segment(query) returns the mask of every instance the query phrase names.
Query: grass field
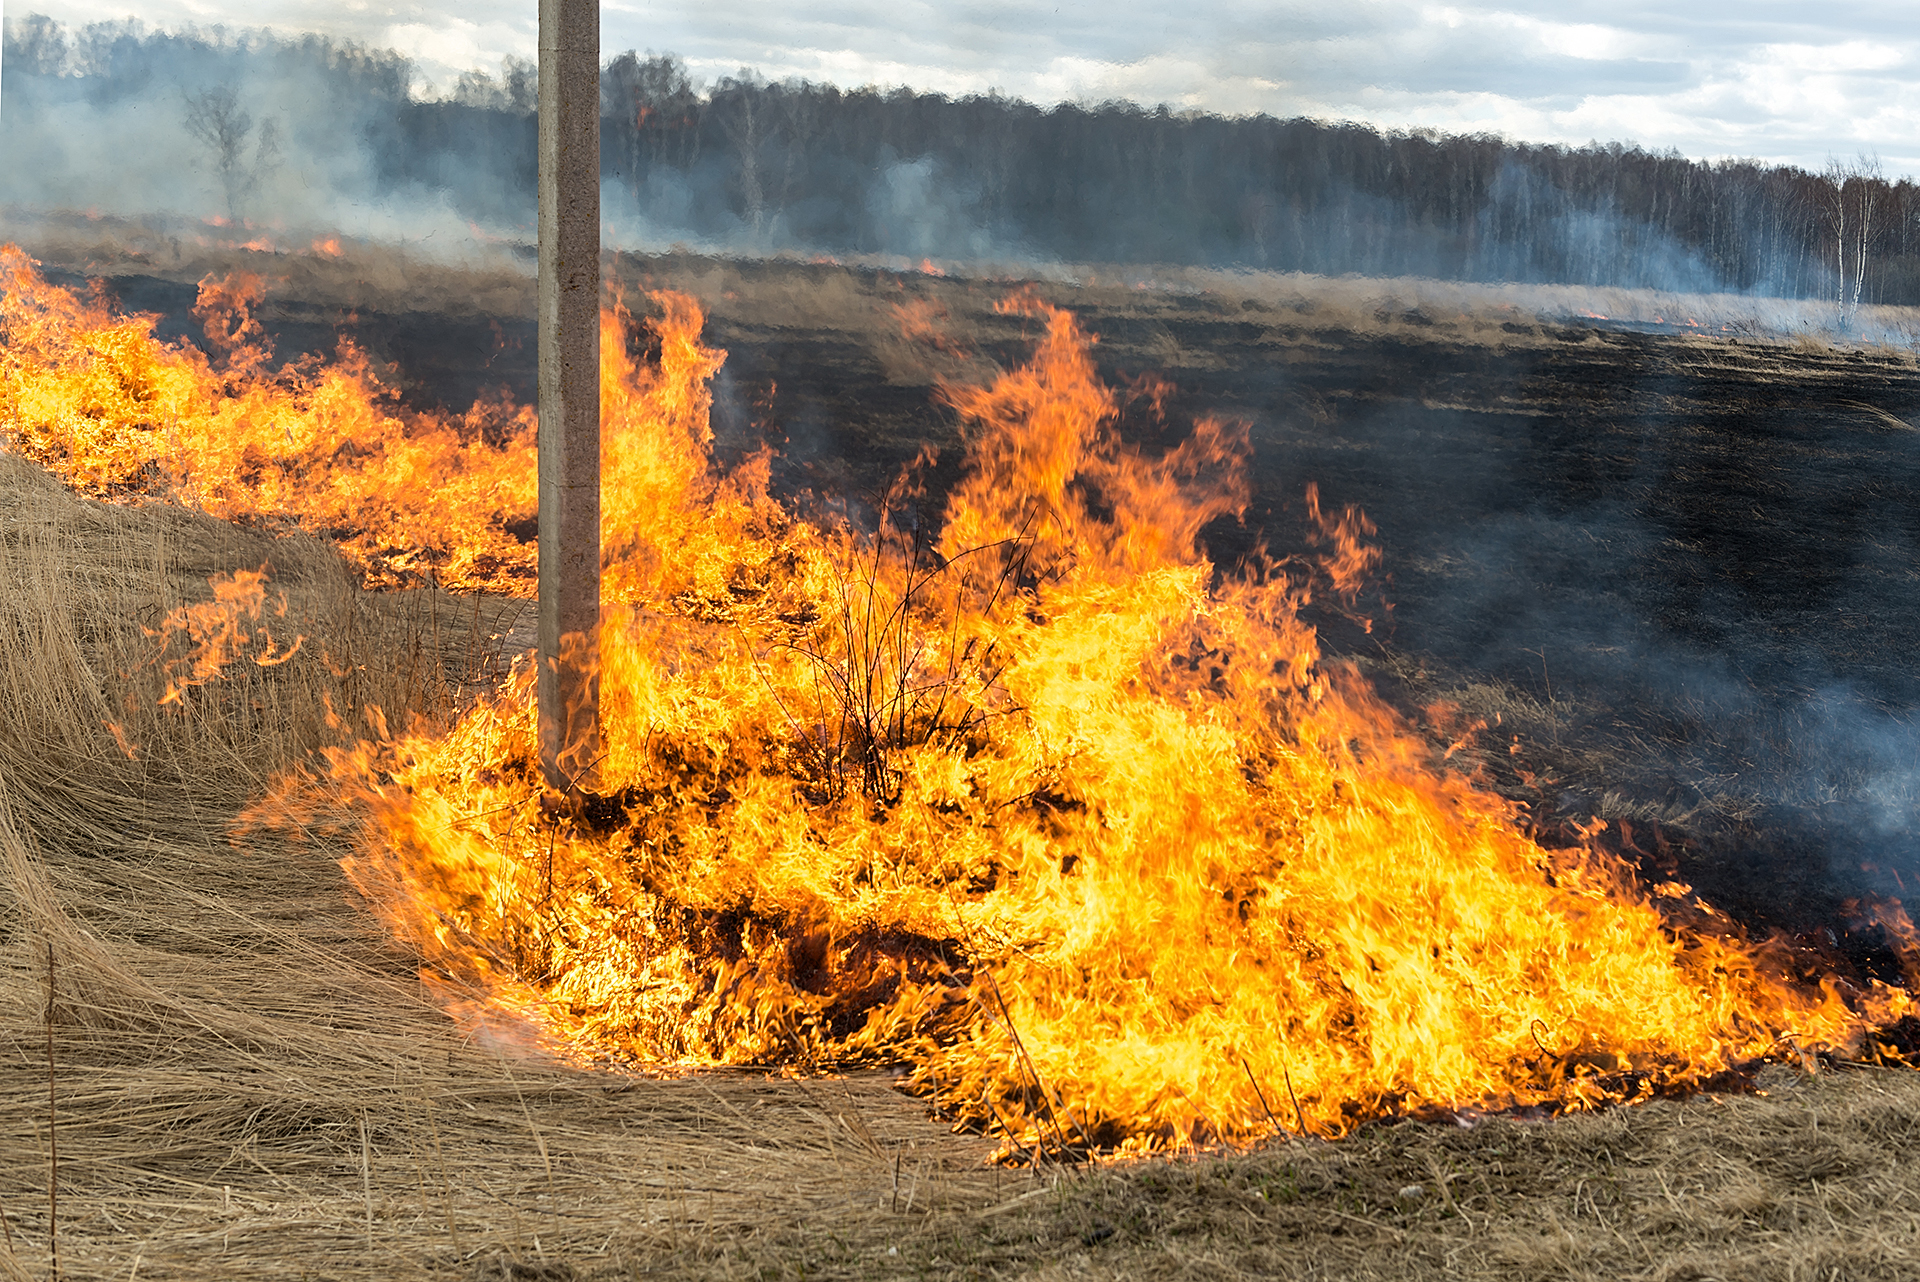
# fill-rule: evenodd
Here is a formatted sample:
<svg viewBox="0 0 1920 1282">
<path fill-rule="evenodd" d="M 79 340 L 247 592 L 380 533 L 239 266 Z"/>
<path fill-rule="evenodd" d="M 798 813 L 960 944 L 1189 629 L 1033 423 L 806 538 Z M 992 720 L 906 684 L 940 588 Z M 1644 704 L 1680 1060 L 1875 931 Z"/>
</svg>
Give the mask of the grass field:
<svg viewBox="0 0 1920 1282">
<path fill-rule="evenodd" d="M 848 1277 L 1894 1279 L 1920 1273 L 1920 1078 L 1906 1071 L 1806 1064 L 1764 1069 L 1759 1088 L 1557 1118 L 1502 1116 L 1374 1123 L 1337 1142 L 1276 1138 L 1261 1147 L 1083 1168 L 992 1166 L 993 1142 L 952 1131 L 882 1073 L 805 1078 L 752 1070 L 646 1077 L 555 1068 L 509 1022 L 450 1019 L 407 955 L 356 902 L 338 865 L 349 834 L 235 828 L 278 770 L 337 740 L 329 709 L 374 705 L 393 723 L 446 717 L 498 674 L 524 629 L 521 603 L 419 590 L 369 594 L 324 542 L 241 529 L 172 505 L 116 506 L 78 499 L 31 463 L 0 453 L 0 853 L 6 888 L 0 1187 L 8 1275 L 73 1277 Z M 1566 458 L 1630 459 L 1639 440 L 1738 401 L 1804 425 L 1790 447 L 1825 463 L 1899 441 L 1920 400 L 1907 358 L 1630 334 L 1577 334 L 1488 312 L 1438 328 L 1369 309 L 1265 314 L 1236 304 L 1056 285 L 1108 335 L 1103 361 L 1168 372 L 1187 398 L 1236 403 L 1257 417 L 1270 534 L 1284 539 L 1282 494 L 1308 470 L 1373 510 L 1399 574 L 1400 641 L 1348 643 L 1411 707 L 1444 696 L 1516 722 L 1535 773 L 1502 780 L 1545 812 L 1613 795 L 1617 815 L 1668 822 L 1699 871 L 1725 861 L 1729 888 L 1811 884 L 1803 917 L 1831 911 L 1825 866 L 1747 867 L 1770 812 L 1712 771 L 1730 728 L 1718 704 L 1683 725 L 1658 685 L 1629 686 L 1600 658 L 1570 659 L 1536 690 L 1529 659 L 1471 641 L 1445 593 L 1512 569 L 1461 569 L 1430 537 L 1447 523 L 1382 455 L 1410 429 L 1380 425 L 1414 404 L 1470 454 L 1507 443 L 1500 481 L 1453 501 L 1489 514 L 1530 481 L 1565 506 L 1586 478 Z M 711 297 L 719 343 L 735 350 L 738 444 L 817 424 L 786 479 L 795 489 L 870 482 L 913 442 L 953 430 L 925 405 L 932 379 L 1004 360 L 1023 340 L 984 289 L 922 276 L 903 286 L 849 271 L 691 264 L 673 282 Z M 154 633 L 173 611 L 208 598 L 208 578 L 263 566 L 288 607 L 271 627 L 303 648 L 277 667 L 243 664 L 159 707 L 170 674 Z M 1797 608 L 1759 587 L 1733 605 L 1704 598 L 1674 626 L 1704 643 L 1757 620 L 1787 638 L 1832 600 Z M 1744 502 L 1738 459 L 1679 496 L 1647 481 L 1644 506 Z M 1863 682 L 1898 664 L 1879 641 L 1841 630 L 1828 661 Z M 283 321 L 313 325 L 343 304 L 316 284 Z M 365 323 L 375 336 L 430 332 L 432 317 L 392 311 Z M 1733 556 L 1711 546 L 1687 560 L 1664 544 L 1669 582 Z M 413 394 L 454 397 L 481 375 L 462 367 Z M 1788 574 L 1806 557 L 1789 512 L 1776 533 Z M 1880 565 L 1854 563 L 1832 592 L 1866 591 Z M 1599 590 L 1637 610 L 1645 585 L 1602 581 Z M 1904 628 L 1904 596 L 1867 628 Z M 1549 427 L 1511 440 L 1520 413 Z M 1599 443 L 1569 426 L 1613 423 Z M 1721 449 L 1706 441 L 1669 476 Z"/>
</svg>

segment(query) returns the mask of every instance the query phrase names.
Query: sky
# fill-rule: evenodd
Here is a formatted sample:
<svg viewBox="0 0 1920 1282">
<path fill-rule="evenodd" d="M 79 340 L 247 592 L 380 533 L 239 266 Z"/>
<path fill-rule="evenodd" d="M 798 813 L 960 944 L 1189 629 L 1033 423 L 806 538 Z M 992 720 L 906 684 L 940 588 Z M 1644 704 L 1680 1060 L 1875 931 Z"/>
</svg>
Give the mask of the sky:
<svg viewBox="0 0 1920 1282">
<path fill-rule="evenodd" d="M 631 50 L 676 54 L 701 84 L 750 68 L 766 76 L 968 94 L 990 90 L 1043 103 L 1121 99 L 1188 109 L 1361 121 L 1384 127 L 1496 133 L 1518 140 L 1574 144 L 1617 141 L 1704 158 L 1749 157 L 1819 169 L 1830 159 L 1877 155 L 1890 176 L 1920 175 L 1920 4 L 1775 2 L 1771 0 L 1609 0 L 1438 5 L 1395 0 L 1115 0 L 1024 4 L 1001 0 L 602 0 L 602 54 Z M 503 55 L 536 55 L 537 0 L 246 0 L 7 0 L 7 17 L 42 11 L 68 24 L 132 17 L 159 28 L 270 26 L 284 33 L 314 31 L 403 51 L 417 59 L 429 92 L 468 68 L 496 69 Z"/>
</svg>

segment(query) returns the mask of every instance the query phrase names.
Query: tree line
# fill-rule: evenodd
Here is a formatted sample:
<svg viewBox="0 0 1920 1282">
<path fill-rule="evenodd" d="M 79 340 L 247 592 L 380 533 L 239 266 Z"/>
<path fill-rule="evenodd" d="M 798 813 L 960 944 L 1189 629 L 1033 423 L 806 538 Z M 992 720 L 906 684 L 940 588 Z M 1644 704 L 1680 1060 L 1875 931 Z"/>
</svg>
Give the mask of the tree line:
<svg viewBox="0 0 1920 1282">
<path fill-rule="evenodd" d="M 1242 266 L 1258 269 L 1745 292 L 1833 300 L 1844 310 L 1866 303 L 1920 303 L 1920 188 L 1864 158 L 1816 171 L 1744 160 L 1702 161 L 1619 142 L 1573 147 L 1266 115 L 1228 117 L 1120 102 L 1044 106 L 995 94 L 965 96 L 766 80 L 748 71 L 701 87 L 675 58 L 628 51 L 608 60 L 602 74 L 602 162 L 606 217 L 656 241 L 682 240 L 718 249 Z M 314 37 L 145 32 L 133 23 L 99 24 L 72 33 L 39 16 L 7 22 L 0 92 L 105 99 L 177 83 L 184 130 L 233 157 L 234 124 L 247 116 L 234 87 L 262 62 L 296 62 L 338 85 L 328 104 L 357 135 L 377 190 L 434 189 L 475 218 L 524 230 L 534 221 L 536 68 L 522 59 L 463 75 L 443 99 L 419 98 L 405 57 Z"/>
</svg>

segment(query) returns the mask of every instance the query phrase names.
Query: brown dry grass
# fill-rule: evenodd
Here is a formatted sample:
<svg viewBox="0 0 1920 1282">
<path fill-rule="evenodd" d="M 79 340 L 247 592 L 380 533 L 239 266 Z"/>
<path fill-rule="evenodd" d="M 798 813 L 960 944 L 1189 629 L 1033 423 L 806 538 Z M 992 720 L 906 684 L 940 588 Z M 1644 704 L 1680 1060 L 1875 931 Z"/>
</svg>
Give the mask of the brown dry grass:
<svg viewBox="0 0 1920 1282">
<path fill-rule="evenodd" d="M 243 248 L 235 240 L 264 244 L 270 236 L 254 230 L 223 229 L 195 220 L 139 220 L 0 207 L 0 239 L 16 242 L 49 267 L 98 277 L 147 276 L 191 285 L 207 275 L 243 271 L 262 275 L 272 296 L 340 309 L 396 312 L 431 310 L 451 315 L 531 315 L 535 302 L 536 284 L 532 256 L 516 254 L 510 245 L 467 242 L 456 265 L 433 253 L 431 244 L 405 250 L 381 243 L 334 239 L 337 253 L 317 252 L 305 236 L 271 248 Z"/>
<path fill-rule="evenodd" d="M 326 846 L 228 838 L 230 820 L 279 768 L 328 738 L 322 697 L 380 705 L 389 717 L 445 710 L 504 609 L 415 593 L 373 597 L 356 591 L 330 551 L 302 539 L 269 539 L 164 506 L 132 510 L 79 501 L 17 457 L 0 460 L 0 921 L 7 965 L 0 977 L 0 1186 L 0 1271 L 48 1275 L 49 1035 L 58 1157 L 58 1244 L 65 1277 L 473 1275 L 487 1261 L 618 1272 L 670 1260 L 689 1275 L 720 1268 L 775 1225 L 831 1221 L 845 1234 L 882 1219 L 919 1225 L 931 1211 L 986 1201 L 1008 1177 L 983 1165 L 984 1145 L 948 1136 L 881 1080 L 799 1083 L 753 1075 L 641 1082 L 564 1070 L 516 1052 L 509 1029 L 457 1029 L 424 995 L 411 965 L 354 904 Z M 238 664 L 230 681 L 198 690 L 185 711 L 151 707 L 158 685 L 141 621 L 205 592 L 206 575 L 268 562 L 313 655 L 267 670 Z M 117 717 L 140 754 L 130 762 L 101 722 Z"/>
<path fill-rule="evenodd" d="M 1475 1126 L 1386 1125 L 1336 1144 L 1279 1144 L 1255 1154 L 1100 1173 L 1065 1184 L 1033 1212 L 973 1239 L 945 1243 L 942 1261 L 963 1269 L 1046 1278 L 1440 1278 L 1733 1280 L 1902 1279 L 1920 1272 L 1920 1173 L 1907 1158 L 1920 1134 L 1920 1078 L 1887 1070 L 1807 1078 L 1778 1068 L 1763 1074 L 1766 1096 L 1661 1103 L 1544 1123 L 1492 1117 Z"/>
</svg>

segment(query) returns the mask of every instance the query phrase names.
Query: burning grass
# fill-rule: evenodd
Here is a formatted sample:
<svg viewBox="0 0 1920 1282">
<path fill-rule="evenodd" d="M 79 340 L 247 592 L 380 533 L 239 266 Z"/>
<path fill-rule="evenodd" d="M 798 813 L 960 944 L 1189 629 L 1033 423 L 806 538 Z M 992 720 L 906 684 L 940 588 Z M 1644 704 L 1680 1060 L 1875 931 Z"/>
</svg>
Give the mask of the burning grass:
<svg viewBox="0 0 1920 1282">
<path fill-rule="evenodd" d="M 1042 309 L 1049 357 L 997 388 L 954 394 L 985 444 L 953 545 L 802 521 L 771 505 L 753 477 L 696 468 L 703 380 L 631 371 L 637 418 L 666 449 L 633 474 L 658 523 L 630 536 L 611 671 L 646 733 L 603 766 L 601 812 L 558 824 L 538 810 L 524 675 L 473 707 L 500 608 L 429 589 L 369 595 L 321 543 L 242 530 L 176 507 L 81 502 L 18 458 L 5 458 L 6 794 L 8 1151 L 43 1154 L 49 1028 L 61 1159 L 61 1243 L 71 1275 L 203 1275 L 220 1251 L 264 1275 L 623 1275 L 985 1273 L 1613 1276 L 1627 1270 L 1796 1278 L 1810 1259 L 1854 1277 L 1911 1270 L 1910 1171 L 1898 1158 L 1917 1112 L 1907 1074 L 1773 1078 L 1773 1097 L 1654 1105 L 1556 1121 L 1371 1127 L 1361 1116 L 1421 1101 L 1342 1087 L 1327 1066 L 1382 1062 L 1407 1005 L 1375 977 L 1419 966 L 1446 1018 L 1478 1020 L 1456 1064 L 1507 1075 L 1473 1101 L 1553 1104 L 1689 1081 L 1779 1042 L 1786 1013 L 1835 1019 L 1833 1042 L 1859 1032 L 1861 995 L 1784 985 L 1738 943 L 1663 916 L 1597 855 L 1543 852 L 1514 835 L 1508 814 L 1321 659 L 1292 607 L 1326 578 L 1216 575 L 1196 554 L 1193 512 L 1231 512 L 1232 433 L 1220 427 L 1171 460 L 1118 449 L 1070 317 Z M 1032 1152 L 1073 1148 L 1062 1127 L 1151 1143 L 1353 1129 L 1342 1143 L 1279 1142 L 1254 1155 L 1033 1178 L 980 1167 L 989 1144 L 947 1136 L 874 1080 L 636 1079 L 493 1058 L 538 1043 L 582 1059 L 642 1053 L 678 1036 L 685 1059 L 902 1057 L 935 1074 L 978 1074 L 984 1126 Z M 176 675 L 155 633 L 222 599 L 208 581 L 248 588 L 222 617 L 274 644 L 161 705 Z M 1618 967 L 1576 1050 L 1508 1022 L 1499 1000 L 1565 990 L 1593 957 Z M 1650 1037 L 1734 1029 L 1697 1058 L 1620 1063 L 1619 1000 L 1661 996 Z M 39 1267 L 45 1167 L 13 1162 L 0 1182 L 17 1267 Z M 1239 1005 L 1287 1015 L 1326 1040 L 1197 1039 L 1192 1059 L 1166 1047 Z M 1217 893 L 1242 821 L 1287 859 L 1231 902 Z M 673 538 L 686 512 L 718 513 L 739 542 L 703 561 L 674 556 Z M 1417 832 L 1472 838 L 1441 879 L 1379 828 L 1412 823 Z M 350 908 L 334 859 L 342 854 L 431 969 Z M 1301 947 L 1307 910 L 1371 930 L 1372 952 Z M 1463 965 L 1533 957 L 1487 1004 L 1461 1001 Z M 1144 773 L 1186 804 L 1115 802 L 1114 782 Z M 751 814 L 794 825 L 788 846 L 737 845 Z M 278 778 L 280 829 L 231 825 Z M 329 781 L 285 792 L 286 769 L 331 750 Z M 1466 920 L 1476 882 L 1531 906 Z M 994 877 L 953 876 L 954 840 L 990 853 Z M 947 1023 L 874 1021 L 932 993 Z M 729 767 L 741 744 L 778 747 L 777 769 Z M 464 807 L 487 789 L 525 798 L 502 818 Z M 1140 746 L 1219 745 L 1150 769 Z M 1193 996 L 1166 1014 L 1119 1004 L 1115 995 Z M 649 824 L 692 821 L 692 838 L 644 846 Z M 1713 996 L 1760 998 L 1760 1015 L 1699 1009 Z M 1353 911 L 1409 877 L 1435 891 Z M 678 338 L 688 371 L 714 364 L 684 323 Z M 1239 735 L 1278 723 L 1251 772 Z M 1376 966 L 1402 934 L 1421 942 L 1404 967 Z M 1093 730 L 1137 727 L 1116 751 L 1085 743 Z M 1060 655 L 1080 668 L 1041 681 L 1028 666 Z M 1171 497 L 1187 519 L 1127 522 Z M 968 1096 L 941 1089 L 933 1103 L 967 1121 Z M 967 786 L 927 792 L 928 761 Z M 1240 681 L 1266 701 L 1234 711 Z M 903 928 L 860 933 L 887 911 Z M 1335 836 L 1300 840 L 1326 814 Z"/>
<path fill-rule="evenodd" d="M 269 1278 L 1146 1277 L 1556 1278 L 1575 1277 L 1905 1278 L 1918 1267 L 1911 1213 L 1920 1185 L 1907 1153 L 1920 1122 L 1920 1080 L 1905 1072 L 1763 1073 L 1764 1096 L 1702 1097 L 1569 1117 L 1366 1126 L 1337 1143 L 1275 1141 L 1250 1152 L 1183 1156 L 1093 1170 L 1012 1172 L 983 1164 L 991 1143 L 950 1134 L 880 1076 L 804 1080 L 722 1072 L 665 1080 L 576 1072 L 452 1029 L 380 926 L 354 907 L 328 850 L 260 834 L 236 847 L 227 826 L 269 773 L 327 736 L 326 699 L 345 693 L 327 669 L 297 667 L 312 647 L 339 655 L 358 636 L 366 695 L 395 720 L 436 710 L 415 655 L 457 689 L 483 647 L 443 622 L 471 604 L 445 599 L 437 652 L 429 599 L 356 593 L 342 566 L 309 542 L 266 538 L 167 507 L 121 508 L 78 500 L 31 465 L 0 458 L 0 656 L 8 665 L 0 762 L 8 817 L 0 832 L 6 970 L 0 974 L 0 1209 L 12 1235 L 0 1249 L 6 1277 L 47 1276 L 48 1095 L 47 946 L 54 947 L 53 1062 L 60 1257 L 67 1278 Z M 265 564 L 306 647 L 288 665 L 235 671 L 167 708 L 143 618 L 211 599 L 206 580 Z M 306 738 L 229 732 L 260 701 Z M 144 675 L 140 707 L 94 702 L 124 668 Z M 147 751 L 130 762 L 98 718 L 111 710 Z"/>
<path fill-rule="evenodd" d="M 1026 294 L 1003 305 L 1040 329 L 1030 363 L 944 395 L 967 427 L 967 462 L 937 524 L 895 517 L 919 498 L 910 473 L 872 526 L 792 512 L 769 496 L 764 454 L 724 472 L 710 461 L 709 382 L 721 363 L 689 298 L 655 294 L 657 361 L 636 361 L 625 311 L 604 318 L 607 595 L 600 645 L 606 750 L 583 812 L 554 816 L 535 775 L 529 669 L 456 718 L 395 724 L 377 706 L 327 700 L 325 769 L 291 765 L 242 825 L 344 835 L 349 875 L 462 1019 L 519 1028 L 555 1054 L 585 1063 L 910 1065 L 909 1082 L 950 1118 L 1029 1156 L 1241 1140 L 1279 1129 L 1328 1136 L 1382 1114 L 1539 1106 L 1576 1109 L 1693 1088 L 1772 1056 L 1888 1054 L 1874 1033 L 1909 1013 L 1905 989 L 1808 978 L 1672 883 L 1648 890 L 1596 846 L 1547 851 L 1519 833 L 1514 807 L 1436 754 L 1345 666 L 1324 661 L 1300 610 L 1315 592 L 1351 592 L 1369 564 L 1360 514 L 1313 515 L 1329 551 L 1313 568 L 1254 558 L 1224 572 L 1203 556 L 1198 532 L 1245 506 L 1245 430 L 1208 418 L 1160 456 L 1126 445 L 1114 429 L 1122 401 L 1095 376 L 1088 338 L 1069 314 Z M 463 422 L 380 410 L 381 390 L 357 355 L 268 374 L 251 317 L 256 281 L 205 282 L 199 311 L 219 360 L 154 343 L 144 325 L 40 284 L 13 250 L 6 304 L 9 424 L 15 442 L 84 487 L 111 493 L 146 484 L 234 516 L 290 521 L 334 537 L 376 582 L 421 571 L 473 587 L 524 566 L 526 547 L 510 529 L 532 483 L 524 414 L 478 407 Z"/>
<path fill-rule="evenodd" d="M 365 593 L 333 549 L 299 536 L 270 538 L 167 505 L 128 508 L 80 500 L 30 462 L 0 455 L 0 758 L 0 914 L 9 964 L 0 978 L 1 1216 L 0 1267 L 9 1277 L 47 1275 L 48 1179 L 55 1178 L 64 1276 L 473 1276 L 511 1263 L 612 1271 L 664 1253 L 696 1275 L 727 1243 L 751 1240 L 770 1206 L 795 1223 L 828 1206 L 855 1219 L 880 1215 L 878 1195 L 842 1204 L 849 1171 L 881 1167 L 863 1155 L 880 1144 L 903 1160 L 919 1214 L 992 1195 L 981 1154 L 897 1106 L 882 1082 L 799 1086 L 763 1081 L 634 1083 L 497 1057 L 503 1043 L 478 1043 L 452 1030 L 379 926 L 353 907 L 333 855 L 306 845 L 229 839 L 234 817 L 281 770 L 341 737 L 333 708 L 359 706 L 396 722 L 446 716 L 472 683 L 493 681 L 494 643 L 519 603 L 457 601 L 436 591 Z M 156 625 L 177 612 L 220 603 L 209 585 L 261 568 L 300 653 L 269 668 L 242 657 L 225 675 L 161 704 L 170 680 Z M 735 1163 L 778 1169 L 777 1185 L 719 1186 Z"/>
</svg>

